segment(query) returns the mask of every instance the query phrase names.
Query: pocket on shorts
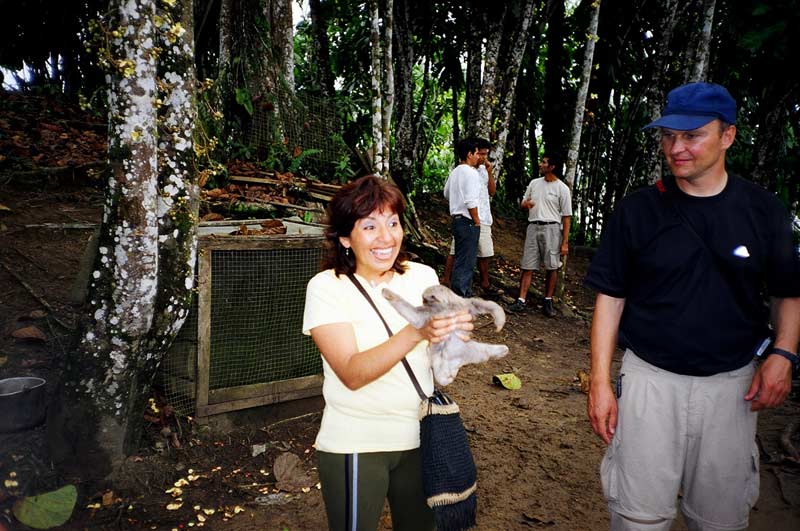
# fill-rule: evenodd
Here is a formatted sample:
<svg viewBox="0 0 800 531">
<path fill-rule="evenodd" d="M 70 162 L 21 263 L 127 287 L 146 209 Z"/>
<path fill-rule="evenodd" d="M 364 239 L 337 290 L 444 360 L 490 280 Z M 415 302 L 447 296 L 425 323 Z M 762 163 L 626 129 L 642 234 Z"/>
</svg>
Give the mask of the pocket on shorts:
<svg viewBox="0 0 800 531">
<path fill-rule="evenodd" d="M 547 258 L 545 266 L 546 270 L 556 270 L 560 268 L 562 264 L 560 257 L 560 249 L 555 250 L 547 252 Z"/>
<path fill-rule="evenodd" d="M 604 497 L 610 502 L 618 500 L 619 494 L 619 479 L 620 473 L 617 455 L 619 444 L 618 437 L 614 436 L 601 462 L 600 471 L 600 476 Z"/>
<path fill-rule="evenodd" d="M 755 504 L 759 496 L 760 486 L 760 469 L 759 452 L 757 444 L 754 441 L 751 453 L 748 471 L 751 473 L 746 485 L 746 502 L 748 509 L 751 509 Z"/>
</svg>

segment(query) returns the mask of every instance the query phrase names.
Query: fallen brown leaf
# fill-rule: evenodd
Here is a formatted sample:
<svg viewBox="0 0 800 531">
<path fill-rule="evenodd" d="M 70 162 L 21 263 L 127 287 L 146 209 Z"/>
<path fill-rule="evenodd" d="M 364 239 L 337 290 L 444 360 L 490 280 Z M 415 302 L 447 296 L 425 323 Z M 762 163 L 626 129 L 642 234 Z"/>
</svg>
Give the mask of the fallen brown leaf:
<svg viewBox="0 0 800 531">
<path fill-rule="evenodd" d="M 11 336 L 18 339 L 25 339 L 45 341 L 48 339 L 43 332 L 37 327 L 32 325 L 27 327 L 21 328 L 16 330 L 11 333 Z"/>
<path fill-rule="evenodd" d="M 102 497 L 102 505 L 107 507 L 108 506 L 112 505 L 115 501 L 114 495 L 113 491 L 108 490 L 110 491 L 105 492 Z"/>
</svg>

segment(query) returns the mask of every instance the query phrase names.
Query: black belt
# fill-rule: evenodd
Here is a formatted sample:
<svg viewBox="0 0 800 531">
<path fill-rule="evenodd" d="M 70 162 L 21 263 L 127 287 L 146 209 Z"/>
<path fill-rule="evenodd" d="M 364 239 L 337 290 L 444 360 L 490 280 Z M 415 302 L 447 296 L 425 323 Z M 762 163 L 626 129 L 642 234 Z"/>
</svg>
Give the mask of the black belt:
<svg viewBox="0 0 800 531">
<path fill-rule="evenodd" d="M 466 219 L 470 221 L 472 221 L 472 218 L 470 217 L 459 214 L 457 214 L 450 216 L 454 219 Z"/>
<path fill-rule="evenodd" d="M 529 221 L 528 224 L 541 225 L 545 225 L 558 224 L 561 222 L 553 221 L 541 221 L 537 220 L 535 221 Z"/>
</svg>

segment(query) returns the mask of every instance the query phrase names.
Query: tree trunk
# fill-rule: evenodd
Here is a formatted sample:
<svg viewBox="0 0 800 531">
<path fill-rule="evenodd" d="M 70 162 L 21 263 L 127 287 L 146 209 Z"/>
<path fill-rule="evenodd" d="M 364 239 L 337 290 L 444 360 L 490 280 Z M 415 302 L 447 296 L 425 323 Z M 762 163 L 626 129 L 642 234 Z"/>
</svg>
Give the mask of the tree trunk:
<svg viewBox="0 0 800 531">
<path fill-rule="evenodd" d="M 269 10 L 270 32 L 273 50 L 273 56 L 279 68 L 280 76 L 290 94 L 294 92 L 294 42 L 293 19 L 291 0 L 269 0 Z"/>
<path fill-rule="evenodd" d="M 660 110 L 664 101 L 664 94 L 661 81 L 664 73 L 664 65 L 669 63 L 671 59 L 670 43 L 679 17 L 678 8 L 678 0 L 667 0 L 664 9 L 664 15 L 661 25 L 662 31 L 656 48 L 657 52 L 652 69 L 650 77 L 647 81 L 648 86 L 646 100 L 647 115 L 654 121 L 660 114 Z M 660 147 L 660 131 L 652 128 L 648 133 L 648 140 L 644 152 L 646 168 L 650 168 L 648 172 L 650 184 L 662 178 L 662 157 Z"/>
<path fill-rule="evenodd" d="M 334 77 L 331 68 L 329 49 L 329 41 L 327 29 L 327 17 L 322 9 L 320 0 L 310 0 L 309 5 L 312 23 L 312 27 L 314 38 L 313 46 L 314 52 L 314 59 L 318 74 L 322 93 L 326 96 L 331 97 L 335 95 Z"/>
<path fill-rule="evenodd" d="M 693 62 L 690 69 L 686 69 L 690 76 L 684 81 L 689 82 L 695 82 L 705 80 L 708 72 L 710 50 L 709 47 L 712 31 L 716 0 L 703 0 L 702 23 L 702 28 L 698 37 L 692 54 Z"/>
<path fill-rule="evenodd" d="M 533 0 L 525 0 L 518 22 L 512 32 L 504 37 L 511 51 L 501 77 L 501 92 L 495 98 L 499 100 L 491 119 L 489 137 L 495 140 L 492 150 L 492 155 L 494 167 L 493 172 L 496 179 L 500 179 L 502 175 L 503 163 L 512 108 L 522 60 L 526 51 L 533 12 Z"/>
<path fill-rule="evenodd" d="M 596 0 L 592 6 L 592 12 L 589 25 L 580 85 L 578 91 L 573 120 L 571 137 L 566 162 L 565 183 L 574 191 L 574 185 L 580 146 L 581 136 L 585 110 L 585 104 L 589 86 L 595 46 L 599 18 L 600 0 Z M 557 298 L 561 302 L 564 292 L 568 255 L 564 255 L 563 264 L 558 273 Z"/>
<path fill-rule="evenodd" d="M 563 156 L 566 146 L 565 134 L 563 133 L 564 119 L 568 112 L 563 103 L 566 99 L 564 85 L 562 81 L 567 75 L 567 63 L 568 59 L 565 49 L 566 30 L 565 25 L 565 6 L 562 0 L 547 0 L 547 17 L 548 21 L 547 38 L 547 57 L 545 63 L 544 106 L 542 116 L 542 138 L 546 153 L 553 152 Z"/>
<path fill-rule="evenodd" d="M 485 30 L 487 41 L 483 64 L 483 71 L 480 95 L 480 101 L 476 111 L 477 116 L 474 134 L 489 139 L 491 134 L 492 126 L 492 112 L 498 103 L 498 64 L 501 44 L 503 39 L 503 24 L 508 8 L 507 3 L 503 3 L 490 11 Z"/>
<path fill-rule="evenodd" d="M 48 418 L 48 433 L 54 460 L 80 466 L 90 459 L 93 467 L 82 469 L 82 474 L 105 476 L 119 465 L 123 456 L 137 450 L 142 415 L 158 365 L 187 314 L 191 293 L 196 249 L 197 191 L 193 176 L 194 60 L 192 1 L 183 0 L 156 18 L 156 3 L 152 0 L 120 0 L 112 2 L 111 11 L 116 17 L 111 26 L 122 35 L 114 42 L 117 70 L 111 73 L 109 96 L 110 129 L 109 142 L 110 175 L 96 263 L 89 296 L 92 315 L 82 335 L 81 346 L 69 361 L 62 385 L 63 395 Z M 157 79 L 156 44 L 164 50 L 159 59 L 162 77 Z M 158 94 L 164 103 L 159 120 L 154 102 Z"/>
<path fill-rule="evenodd" d="M 370 16 L 371 67 L 372 111 L 372 171 L 376 173 L 383 173 L 384 169 L 383 153 L 382 104 L 382 82 L 380 28 L 380 20 L 378 0 L 369 0 Z"/>
<path fill-rule="evenodd" d="M 800 92 L 800 85 L 797 81 L 783 80 L 769 84 L 760 100 L 759 110 L 755 115 L 760 117 L 756 131 L 754 150 L 754 161 L 751 177 L 753 181 L 770 190 L 775 190 L 777 184 L 775 180 L 775 162 L 781 158 L 781 150 L 786 147 L 785 130 L 781 124 L 785 124 L 793 103 Z"/>
<path fill-rule="evenodd" d="M 382 118 L 383 158 L 384 165 L 382 174 L 388 177 L 390 164 L 391 130 L 391 120 L 393 111 L 394 99 L 394 79 L 392 49 L 393 45 L 393 0 L 384 0 L 384 29 L 382 45 L 383 49 L 384 70 L 382 74 L 383 79 Z"/>
<path fill-rule="evenodd" d="M 596 0 L 592 6 L 592 12 L 588 30 L 587 40 L 584 55 L 582 73 L 573 118 L 570 142 L 566 160 L 565 182 L 573 190 L 579 153 L 580 143 L 585 110 L 585 105 L 589 87 L 594 54 L 595 44 L 598 38 L 597 33 L 601 0 Z"/>
<path fill-rule="evenodd" d="M 394 106 L 395 134 L 395 154 L 392 165 L 392 175 L 399 188 L 406 194 L 410 191 L 416 150 L 416 126 L 414 122 L 414 89 L 413 66 L 416 61 L 408 0 L 398 0 L 394 2 L 395 11 L 393 36 L 394 46 L 394 60 L 396 68 L 392 71 L 395 79 L 396 97 Z"/>
<path fill-rule="evenodd" d="M 474 0 L 469 3 L 467 10 L 469 17 L 468 22 L 472 38 L 467 39 L 467 65 L 465 87 L 464 109 L 462 119 L 466 136 L 478 135 L 479 108 L 481 97 L 481 91 L 482 81 L 481 77 L 482 51 L 482 36 L 484 32 L 484 26 L 483 19 L 485 14 L 477 8 L 477 2 Z M 456 144 L 454 139 L 454 149 Z"/>
</svg>

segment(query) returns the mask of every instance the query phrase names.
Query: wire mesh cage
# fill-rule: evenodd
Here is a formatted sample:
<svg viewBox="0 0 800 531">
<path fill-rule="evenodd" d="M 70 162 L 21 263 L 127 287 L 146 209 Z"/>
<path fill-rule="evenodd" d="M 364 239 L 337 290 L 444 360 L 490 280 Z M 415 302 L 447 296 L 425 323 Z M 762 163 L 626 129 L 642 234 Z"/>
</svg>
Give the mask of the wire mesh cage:
<svg viewBox="0 0 800 531">
<path fill-rule="evenodd" d="M 301 333 L 306 283 L 318 270 L 323 251 L 323 237 L 318 235 L 272 235 L 268 236 L 203 236 L 199 240 L 198 288 L 188 317 L 162 364 L 159 381 L 167 400 L 178 414 L 203 416 L 320 394 L 322 382 L 321 357 L 311 339 Z"/>
<path fill-rule="evenodd" d="M 248 136 L 249 144 L 256 148 L 267 148 L 274 145 L 284 143 L 294 157 L 302 156 L 319 169 L 333 167 L 347 157 L 347 148 L 341 136 L 342 124 L 337 114 L 333 99 L 304 93 L 294 93 L 278 88 L 275 105 L 258 105 L 254 110 Z"/>
</svg>

